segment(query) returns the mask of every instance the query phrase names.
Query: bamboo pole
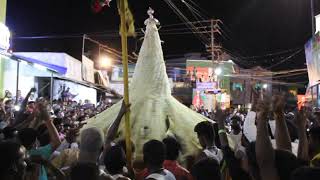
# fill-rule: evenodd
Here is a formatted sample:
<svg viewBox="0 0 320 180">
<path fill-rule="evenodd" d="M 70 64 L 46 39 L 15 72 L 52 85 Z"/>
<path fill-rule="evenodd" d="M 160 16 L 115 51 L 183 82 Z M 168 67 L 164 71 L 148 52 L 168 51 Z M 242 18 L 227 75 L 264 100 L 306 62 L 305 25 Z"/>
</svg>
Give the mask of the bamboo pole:
<svg viewBox="0 0 320 180">
<path fill-rule="evenodd" d="M 127 0 L 120 0 L 120 7 L 121 27 L 120 29 L 121 33 L 122 53 L 123 74 L 124 86 L 124 100 L 126 105 L 130 104 L 129 103 L 128 81 L 128 66 L 127 37 L 126 17 L 125 10 L 125 1 Z M 132 165 L 132 158 L 131 141 L 131 137 L 130 118 L 130 112 L 126 112 L 125 115 L 125 130 L 126 150 L 127 164 L 129 169 L 131 169 Z"/>
</svg>

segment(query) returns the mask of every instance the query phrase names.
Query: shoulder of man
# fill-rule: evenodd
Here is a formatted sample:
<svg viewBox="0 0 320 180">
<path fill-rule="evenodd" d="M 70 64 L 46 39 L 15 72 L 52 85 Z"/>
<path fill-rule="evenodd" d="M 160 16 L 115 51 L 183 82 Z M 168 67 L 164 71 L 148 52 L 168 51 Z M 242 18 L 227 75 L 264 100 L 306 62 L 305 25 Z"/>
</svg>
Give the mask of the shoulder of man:
<svg viewBox="0 0 320 180">
<path fill-rule="evenodd" d="M 100 180 L 115 180 L 112 176 L 104 172 L 103 170 L 99 169 L 100 170 L 99 179 Z"/>
</svg>

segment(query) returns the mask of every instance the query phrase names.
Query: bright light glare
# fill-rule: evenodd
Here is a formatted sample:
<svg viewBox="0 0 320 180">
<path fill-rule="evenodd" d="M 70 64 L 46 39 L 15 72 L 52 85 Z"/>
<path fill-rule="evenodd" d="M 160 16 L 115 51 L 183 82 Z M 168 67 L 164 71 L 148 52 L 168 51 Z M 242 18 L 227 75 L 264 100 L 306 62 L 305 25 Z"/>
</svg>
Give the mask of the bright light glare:
<svg viewBox="0 0 320 180">
<path fill-rule="evenodd" d="M 14 107 L 15 111 L 20 111 L 20 106 L 19 105 L 15 105 Z"/>
<path fill-rule="evenodd" d="M 103 67 L 110 67 L 112 63 L 112 61 L 110 57 L 106 56 L 102 56 L 101 58 L 100 56 L 99 63 L 100 61 L 100 66 Z"/>
<path fill-rule="evenodd" d="M 269 84 L 263 84 L 263 88 L 266 89 L 267 89 L 268 85 Z"/>
<path fill-rule="evenodd" d="M 215 74 L 218 75 L 220 75 L 222 73 L 222 69 L 220 68 L 216 68 L 215 70 Z"/>
</svg>

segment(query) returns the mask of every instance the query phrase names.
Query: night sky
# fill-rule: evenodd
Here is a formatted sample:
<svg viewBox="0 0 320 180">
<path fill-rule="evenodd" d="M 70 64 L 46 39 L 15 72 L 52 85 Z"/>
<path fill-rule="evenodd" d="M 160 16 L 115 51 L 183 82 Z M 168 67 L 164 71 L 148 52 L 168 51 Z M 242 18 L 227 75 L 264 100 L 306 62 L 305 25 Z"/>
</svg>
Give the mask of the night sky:
<svg viewBox="0 0 320 180">
<path fill-rule="evenodd" d="M 201 7 L 203 15 L 209 18 L 218 18 L 223 21 L 222 30 L 224 35 L 217 38 L 220 44 L 230 53 L 237 63 L 244 67 L 250 67 L 258 65 L 268 67 L 284 59 L 299 50 L 311 36 L 311 20 L 310 1 L 306 0 L 225 0 L 221 1 L 213 0 L 191 0 Z M 90 8 L 90 0 L 31 0 L 27 1 L 15 0 L 8 0 L 7 17 L 7 24 L 13 33 L 13 51 L 47 51 L 66 52 L 78 58 L 80 57 L 82 44 L 81 34 L 88 33 L 90 37 L 121 51 L 120 38 L 118 34 L 119 18 L 115 0 L 111 1 L 111 7 L 104 9 L 102 13 L 94 14 Z M 186 53 L 195 52 L 205 53 L 205 47 L 194 34 L 170 34 L 168 30 L 176 28 L 186 28 L 186 26 L 180 26 L 166 27 L 167 25 L 183 23 L 164 0 L 128 0 L 134 15 L 136 29 L 144 27 L 143 23 L 147 16 L 146 12 L 149 6 L 155 10 L 155 16 L 164 27 L 160 31 L 160 36 L 164 42 L 163 47 L 165 57 L 179 57 Z M 304 49 L 287 61 L 272 68 L 272 70 L 281 70 L 305 67 Z M 196 20 L 185 5 L 179 0 L 171 0 L 191 22 Z M 137 38 L 129 38 L 129 45 L 130 53 L 134 51 L 138 52 L 141 41 Z M 22 39 L 18 37 L 43 36 L 47 35 L 55 37 L 50 39 Z M 320 1 L 315 0 L 315 14 L 320 13 Z M 289 50 L 288 52 L 275 55 L 265 55 L 279 52 Z M 63 37 L 72 35 L 72 38 Z M 183 30 L 184 33 L 191 31 Z M 190 3 L 190 0 L 184 0 Z"/>
</svg>

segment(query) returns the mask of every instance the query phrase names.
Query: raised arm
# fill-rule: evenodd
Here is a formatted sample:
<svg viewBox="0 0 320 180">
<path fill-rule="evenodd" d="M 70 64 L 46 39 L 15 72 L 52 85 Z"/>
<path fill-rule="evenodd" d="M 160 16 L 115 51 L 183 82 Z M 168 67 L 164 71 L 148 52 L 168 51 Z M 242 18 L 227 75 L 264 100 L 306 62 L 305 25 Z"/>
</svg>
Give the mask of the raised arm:
<svg viewBox="0 0 320 180">
<path fill-rule="evenodd" d="M 20 109 L 19 113 L 22 112 L 24 112 L 26 108 L 28 101 L 30 97 L 33 92 L 36 92 L 36 89 L 35 88 L 31 88 L 30 90 L 24 99 L 20 107 Z"/>
<path fill-rule="evenodd" d="M 298 158 L 305 161 L 309 161 L 309 153 L 308 155 L 309 150 L 308 141 L 306 131 L 306 127 L 307 121 L 305 109 L 303 109 L 299 111 L 297 115 L 297 119 L 298 133 L 299 137 L 298 154 Z"/>
<path fill-rule="evenodd" d="M 217 109 L 216 116 L 217 121 L 218 123 L 218 127 L 219 131 L 218 131 L 220 142 L 222 147 L 226 147 L 229 146 L 228 141 L 228 140 L 225 128 L 225 124 L 226 116 L 225 111 L 224 113 L 221 109 Z"/>
<path fill-rule="evenodd" d="M 283 96 L 281 96 L 277 95 L 273 97 L 273 104 L 274 108 L 273 109 L 276 122 L 275 136 L 277 149 L 287 150 L 291 152 L 292 152 L 291 141 L 290 135 L 288 130 L 284 115 L 284 103 L 285 101 Z"/>
<path fill-rule="evenodd" d="M 47 127 L 50 138 L 50 143 L 52 147 L 52 151 L 54 151 L 60 146 L 61 142 L 59 137 L 58 132 L 56 128 L 53 123 L 52 119 L 51 119 L 49 114 L 47 110 L 47 107 L 45 103 L 39 103 L 37 104 L 38 112 L 38 118 L 43 121 L 45 122 L 46 127 Z"/>
<path fill-rule="evenodd" d="M 65 174 L 60 170 L 57 168 L 48 160 L 39 155 L 34 155 L 30 156 L 30 158 L 31 162 L 43 165 L 44 166 L 51 170 L 51 171 L 54 175 L 55 177 L 56 175 L 57 180 L 65 180 L 66 178 Z"/>
<path fill-rule="evenodd" d="M 122 105 L 117 117 L 113 123 L 112 123 L 107 132 L 105 143 L 105 146 L 108 147 L 109 147 L 111 142 L 116 138 L 116 135 L 118 131 L 122 118 L 127 111 L 129 111 L 130 105 L 130 104 L 126 106 L 124 102 L 123 100 Z"/>
<path fill-rule="evenodd" d="M 35 88 L 31 88 L 27 95 L 20 106 L 20 109 L 17 115 L 17 117 L 15 123 L 14 122 L 13 126 L 18 126 L 18 124 L 22 122 L 23 121 L 24 121 L 23 117 L 23 113 L 25 112 L 29 98 L 32 95 L 30 94 L 36 91 L 36 89 Z"/>
<path fill-rule="evenodd" d="M 256 156 L 257 162 L 259 166 L 260 171 L 260 175 L 262 178 L 262 180 L 277 180 L 279 179 L 275 166 L 275 153 L 273 148 L 269 137 L 267 124 L 268 120 L 268 112 L 269 108 L 268 107 L 269 103 L 265 101 L 260 101 L 257 106 L 257 127 L 256 148 Z"/>
</svg>

